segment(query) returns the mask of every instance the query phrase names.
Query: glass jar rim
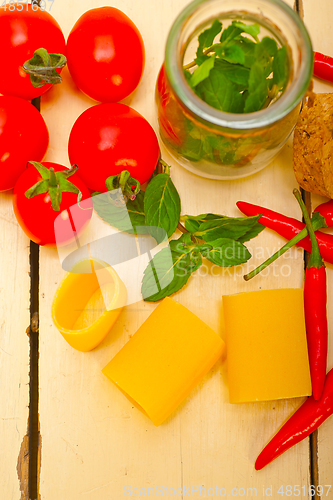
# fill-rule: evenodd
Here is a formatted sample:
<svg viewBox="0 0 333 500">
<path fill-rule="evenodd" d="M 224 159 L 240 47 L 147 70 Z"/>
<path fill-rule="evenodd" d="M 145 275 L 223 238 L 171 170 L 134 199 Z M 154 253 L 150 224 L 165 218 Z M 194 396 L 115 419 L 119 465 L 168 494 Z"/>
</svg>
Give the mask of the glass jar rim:
<svg viewBox="0 0 333 500">
<path fill-rule="evenodd" d="M 295 25 L 302 41 L 303 55 L 298 74 L 283 94 L 277 101 L 267 108 L 251 113 L 231 113 L 221 111 L 210 106 L 196 95 L 189 86 L 183 74 L 179 48 L 179 42 L 185 22 L 203 3 L 213 3 L 218 0 L 194 0 L 185 7 L 176 18 L 169 32 L 165 52 L 165 68 L 168 81 L 177 97 L 187 109 L 201 120 L 215 126 L 238 130 L 245 130 L 266 127 L 278 121 L 290 113 L 300 102 L 304 96 L 309 86 L 313 72 L 313 52 L 310 38 L 304 24 L 298 14 L 287 4 L 282 0 L 260 0 L 265 3 L 273 5 L 280 9 Z"/>
</svg>

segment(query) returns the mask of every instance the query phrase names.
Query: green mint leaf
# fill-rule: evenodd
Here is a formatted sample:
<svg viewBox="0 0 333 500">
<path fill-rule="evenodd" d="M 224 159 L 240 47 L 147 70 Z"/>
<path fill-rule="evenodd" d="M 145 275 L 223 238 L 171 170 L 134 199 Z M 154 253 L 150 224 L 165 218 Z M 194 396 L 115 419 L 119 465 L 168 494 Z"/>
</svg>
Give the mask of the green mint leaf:
<svg viewBox="0 0 333 500">
<path fill-rule="evenodd" d="M 191 161 L 198 161 L 203 157 L 204 153 L 203 147 L 203 143 L 202 141 L 198 139 L 193 139 L 190 135 L 182 146 L 182 155 L 187 159 Z"/>
<path fill-rule="evenodd" d="M 258 35 L 260 31 L 260 26 L 257 24 L 248 25 L 242 22 L 238 21 L 233 21 L 232 25 L 235 27 L 240 29 L 241 31 L 250 35 L 257 41 L 258 39 Z"/>
<path fill-rule="evenodd" d="M 183 216 L 184 224 L 186 229 L 191 232 L 194 233 L 198 231 L 201 224 L 208 220 L 216 220 L 216 222 L 218 222 L 226 217 L 218 215 L 217 215 L 209 213 L 205 214 L 201 214 L 196 216 L 186 215 Z"/>
<path fill-rule="evenodd" d="M 186 218 L 184 222 L 184 225 L 187 230 L 192 233 L 196 232 L 199 229 L 200 223 L 199 221 L 193 220 L 189 218 Z"/>
<path fill-rule="evenodd" d="M 287 83 L 289 70 L 288 69 L 288 60 L 287 51 L 285 45 L 278 50 L 273 62 L 273 83 L 277 85 L 277 90 L 279 91 L 284 89 Z"/>
<path fill-rule="evenodd" d="M 238 239 L 239 242 L 244 243 L 250 240 L 255 237 L 262 231 L 265 229 L 265 226 L 264 226 L 258 222 L 256 222 L 249 231 L 246 232 L 245 235 L 239 238 Z"/>
<path fill-rule="evenodd" d="M 254 63 L 256 61 L 255 50 L 257 44 L 255 42 L 248 38 L 240 36 L 239 39 L 235 40 L 234 43 L 236 45 L 243 51 L 244 57 L 244 63 L 243 63 L 246 68 L 251 68 L 251 67 Z"/>
<path fill-rule="evenodd" d="M 215 38 L 220 32 L 222 28 L 222 24 L 217 19 L 212 23 L 211 27 L 205 30 L 199 35 L 198 39 L 199 45 L 196 54 L 197 58 L 198 58 L 203 55 L 203 53 L 204 49 L 208 48 L 212 45 Z"/>
<path fill-rule="evenodd" d="M 257 47 L 260 47 L 259 46 L 264 49 L 268 56 L 272 58 L 275 57 L 276 54 L 278 50 L 277 44 L 275 40 L 269 37 L 264 37 L 261 41 L 261 42 L 257 44 Z"/>
<path fill-rule="evenodd" d="M 191 247 L 188 246 L 188 235 L 182 235 L 179 239 L 170 241 L 170 248 L 165 248 L 158 252 L 150 262 L 144 272 L 141 291 L 144 300 L 155 302 L 180 290 L 187 282 L 193 272 L 201 266 L 202 260 L 200 253 L 196 252 L 193 253 Z"/>
<path fill-rule="evenodd" d="M 229 42 L 233 40 L 241 34 L 242 31 L 243 30 L 235 26 L 235 22 L 233 22 L 228 28 L 224 29 L 222 33 L 220 38 L 220 42 L 224 45 L 228 44 Z"/>
<path fill-rule="evenodd" d="M 220 58 L 228 62 L 233 64 L 237 64 L 238 63 L 243 65 L 245 61 L 245 56 L 243 50 L 237 45 L 229 45 L 225 47 L 222 46 L 218 47 L 216 47 L 215 51 L 219 58 Z"/>
<path fill-rule="evenodd" d="M 256 63 L 260 64 L 260 65 L 264 71 L 265 78 L 271 74 L 273 66 L 273 59 L 277 52 L 277 45 L 274 39 L 268 37 L 264 37 L 261 42 L 256 44 L 255 51 Z"/>
<path fill-rule="evenodd" d="M 150 182 L 145 192 L 144 203 L 144 211 L 146 219 L 146 224 L 150 226 L 156 226 L 164 229 L 169 238 L 173 234 L 177 227 L 179 221 L 181 206 L 179 194 L 172 181 L 170 175 L 166 173 L 162 173 L 155 176 Z"/>
<path fill-rule="evenodd" d="M 234 240 L 238 240 L 246 235 L 253 227 L 261 216 L 255 216 L 253 217 L 242 217 L 240 218 L 224 217 L 220 219 L 216 219 L 204 220 L 200 225 L 198 230 L 193 235 L 202 239 L 210 244 L 213 241 L 219 238 L 230 238 Z"/>
<path fill-rule="evenodd" d="M 200 93 L 200 96 L 206 103 L 215 108 L 222 111 L 234 113 L 239 113 L 243 112 L 244 106 L 244 99 L 242 95 L 238 90 L 236 85 L 225 76 L 224 73 L 217 68 L 213 68 L 210 73 L 208 78 L 207 78 L 197 86 Z"/>
<path fill-rule="evenodd" d="M 248 95 L 245 102 L 244 111 L 246 113 L 248 113 L 260 110 L 264 105 L 266 101 L 268 93 L 268 85 L 265 77 L 264 70 L 260 64 L 256 61 L 250 70 L 249 81 Z"/>
<path fill-rule="evenodd" d="M 193 88 L 197 86 L 197 85 L 208 77 L 210 73 L 214 66 L 215 60 L 216 55 L 212 55 L 214 56 L 209 57 L 199 66 L 198 66 L 192 74 L 191 77 L 188 81 L 189 85 Z"/>
<path fill-rule="evenodd" d="M 201 253 L 202 257 L 203 257 L 217 265 L 223 267 L 229 267 L 242 264 L 248 260 L 251 256 L 251 255 L 247 248 L 241 243 L 232 239 L 228 238 L 219 238 L 213 241 L 209 241 L 212 248 L 203 249 Z"/>
<path fill-rule="evenodd" d="M 188 83 L 189 83 L 192 76 L 191 72 L 188 70 L 184 70 L 184 75 L 187 82 Z"/>
<path fill-rule="evenodd" d="M 222 220 L 229 218 L 227 216 L 209 213 L 205 213 L 207 214 L 201 214 L 196 216 L 188 215 L 184 215 L 183 218 L 187 221 L 195 221 L 201 224 L 208 221 L 214 221 L 218 222 Z"/>
<path fill-rule="evenodd" d="M 132 234 L 148 234 L 148 229 L 145 228 L 146 224 L 144 210 L 144 192 L 140 191 L 134 200 L 130 200 L 125 204 L 117 205 L 117 199 L 112 199 L 109 193 L 94 193 L 92 198 L 93 202 L 93 207 L 100 218 L 112 226 L 122 231 Z M 120 196 L 121 190 L 117 190 Z"/>
<path fill-rule="evenodd" d="M 224 60 L 216 59 L 215 62 L 215 66 L 218 70 L 223 72 L 226 77 L 231 81 L 239 86 L 237 90 L 243 91 L 248 85 L 249 72 L 250 72 L 249 68 L 243 66 L 238 64 L 233 64 Z"/>
</svg>

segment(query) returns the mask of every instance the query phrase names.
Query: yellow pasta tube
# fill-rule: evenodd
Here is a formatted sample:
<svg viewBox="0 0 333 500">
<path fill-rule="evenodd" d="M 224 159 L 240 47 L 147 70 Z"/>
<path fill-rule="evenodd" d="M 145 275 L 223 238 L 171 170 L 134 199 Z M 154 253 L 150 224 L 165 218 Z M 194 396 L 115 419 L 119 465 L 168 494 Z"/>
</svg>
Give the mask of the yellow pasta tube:
<svg viewBox="0 0 333 500">
<path fill-rule="evenodd" d="M 229 397 L 231 403 L 271 400 L 311 395 L 311 386 L 304 315 L 303 289 L 271 289 L 237 294 L 223 297 L 223 304 L 226 333 Z"/>
<path fill-rule="evenodd" d="M 152 420 L 157 427 L 171 414 L 205 374 L 209 371 L 224 351 L 224 342 L 215 332 L 196 316 L 182 305 L 170 298 L 165 298 L 131 338 L 102 371 L 127 397 L 133 404 Z"/>
<path fill-rule="evenodd" d="M 126 302 L 127 295 L 125 286 L 113 268 L 97 259 L 83 259 L 75 265 L 71 272 L 67 273 L 56 291 L 52 306 L 52 317 L 55 325 L 68 343 L 74 348 L 80 351 L 89 351 L 95 348 L 106 336 L 114 324 Z"/>
</svg>

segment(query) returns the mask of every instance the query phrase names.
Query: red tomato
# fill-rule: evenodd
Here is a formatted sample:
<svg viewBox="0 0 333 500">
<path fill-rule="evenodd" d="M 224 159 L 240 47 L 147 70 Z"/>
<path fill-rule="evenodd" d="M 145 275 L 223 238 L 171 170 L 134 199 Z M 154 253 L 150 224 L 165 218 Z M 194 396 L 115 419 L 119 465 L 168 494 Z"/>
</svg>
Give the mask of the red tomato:
<svg viewBox="0 0 333 500">
<path fill-rule="evenodd" d="M 69 70 L 74 81 L 79 88 L 90 97 L 101 102 L 115 102 L 123 99 L 133 92 L 139 83 L 143 72 L 145 54 L 143 41 L 140 33 L 131 20 L 121 11 L 113 7 L 102 7 L 87 11 L 78 20 L 71 31 L 67 41 L 67 61 Z"/>
<path fill-rule="evenodd" d="M 50 195 L 47 193 L 37 195 L 29 199 L 25 196 L 25 192 L 43 178 L 38 171 L 33 165 L 30 165 L 19 178 L 15 186 L 13 194 L 13 206 L 16 217 L 20 225 L 29 238 L 37 244 L 53 247 L 68 243 L 73 240 L 84 230 L 91 218 L 92 214 L 92 203 L 90 192 L 80 178 L 77 173 L 74 174 L 67 179 L 79 188 L 82 194 L 82 199 L 78 205 L 77 202 L 78 194 L 70 192 L 63 192 L 60 207 L 60 211 L 53 210 Z M 52 162 L 44 162 L 43 165 L 49 169 L 53 167 L 55 172 L 67 169 L 66 167 Z"/>
<path fill-rule="evenodd" d="M 65 39 L 60 27 L 53 17 L 46 11 L 39 8 L 36 11 L 36 4 L 33 9 L 32 5 L 26 3 L 15 3 L 15 9 L 11 11 L 9 6 L 0 9 L 0 59 L 4 65 L 0 73 L 0 93 L 7 95 L 17 96 L 30 100 L 45 93 L 52 85 L 47 84 L 39 88 L 34 88 L 30 81 L 30 75 L 23 70 L 23 64 L 34 56 L 35 49 L 44 48 L 50 53 L 58 53 L 65 54 Z"/>
<path fill-rule="evenodd" d="M 153 129 L 146 119 L 135 110 L 126 105 L 118 103 L 106 103 L 94 106 L 88 109 L 81 114 L 74 124 L 70 134 L 68 147 L 70 163 L 79 165 L 80 176 L 90 190 L 102 192 L 107 191 L 105 180 L 110 176 L 119 174 L 124 170 L 128 170 L 132 176 L 142 184 L 150 178 L 154 171 L 159 158 L 159 147 L 157 138 Z"/>
<path fill-rule="evenodd" d="M 49 143 L 49 135 L 47 127 L 40 112 L 30 103 L 20 98 L 7 96 L 0 96 L 0 191 L 8 190 L 13 188 L 18 178 L 26 168 L 28 160 L 41 161 L 45 154 Z"/>
</svg>

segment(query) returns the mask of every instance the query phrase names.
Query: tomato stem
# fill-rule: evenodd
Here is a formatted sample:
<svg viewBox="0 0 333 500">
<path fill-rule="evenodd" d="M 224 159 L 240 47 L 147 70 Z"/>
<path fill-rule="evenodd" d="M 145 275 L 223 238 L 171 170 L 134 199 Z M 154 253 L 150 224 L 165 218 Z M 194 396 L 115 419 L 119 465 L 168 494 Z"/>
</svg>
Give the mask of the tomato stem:
<svg viewBox="0 0 333 500">
<path fill-rule="evenodd" d="M 50 171 L 49 184 L 52 187 L 57 187 L 58 183 L 55 173 L 54 169 L 52 167 L 48 170 Z"/>
<path fill-rule="evenodd" d="M 33 57 L 25 62 L 23 65 L 23 70 L 30 75 L 31 84 L 36 88 L 40 88 L 46 84 L 57 84 L 62 82 L 62 78 L 55 69 L 62 69 L 66 65 L 67 61 L 66 57 L 62 54 L 50 53 L 44 48 L 39 48 L 34 53 Z"/>
<path fill-rule="evenodd" d="M 68 192 L 77 193 L 77 199 L 78 205 L 82 198 L 82 194 L 78 187 L 67 179 L 77 171 L 78 167 L 76 164 L 70 169 L 55 172 L 52 167 L 49 169 L 39 162 L 32 161 L 28 162 L 33 165 L 38 171 L 42 179 L 39 181 L 25 192 L 25 196 L 30 199 L 38 195 L 48 193 L 50 197 L 53 210 L 56 211 L 60 211 L 61 200 L 63 192 Z"/>
<path fill-rule="evenodd" d="M 121 189 L 126 203 L 128 199 L 134 200 L 141 188 L 140 182 L 136 179 L 131 177 L 130 172 L 124 169 L 121 173 L 113 176 L 110 176 L 106 179 L 105 184 L 109 192 L 114 190 Z"/>
</svg>

